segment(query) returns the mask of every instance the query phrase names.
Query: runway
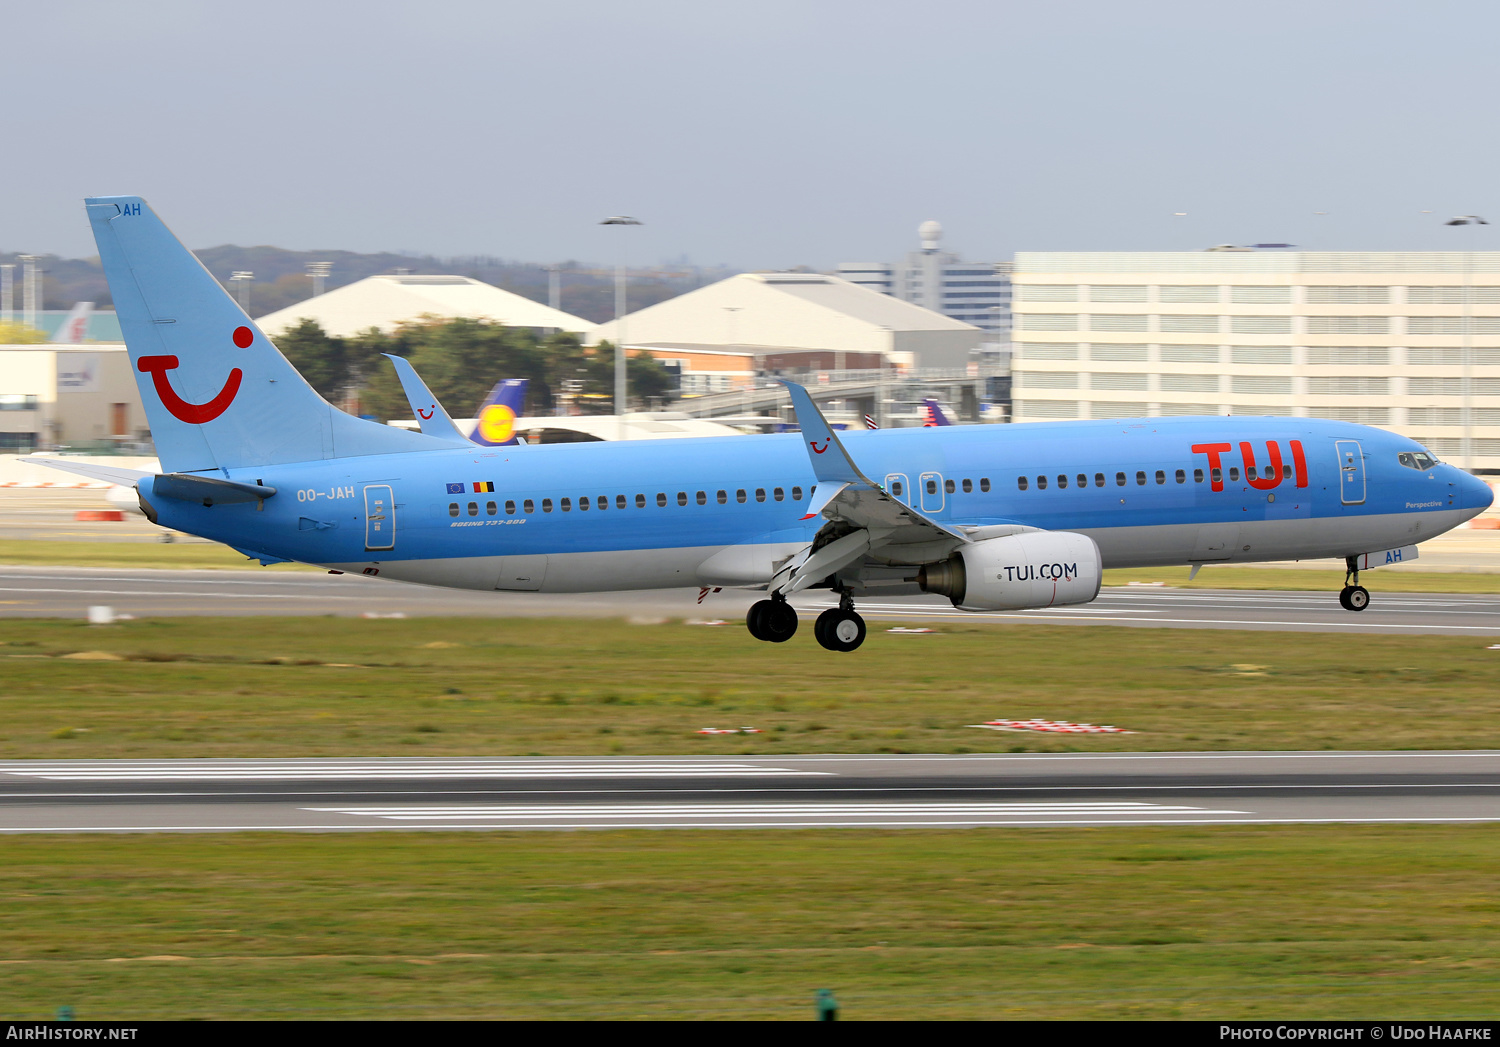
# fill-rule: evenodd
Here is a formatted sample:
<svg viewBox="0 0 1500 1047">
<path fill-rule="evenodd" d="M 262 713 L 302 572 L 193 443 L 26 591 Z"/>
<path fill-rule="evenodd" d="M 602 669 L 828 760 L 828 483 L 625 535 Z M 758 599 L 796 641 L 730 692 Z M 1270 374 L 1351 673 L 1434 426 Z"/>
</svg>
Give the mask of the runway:
<svg viewBox="0 0 1500 1047">
<path fill-rule="evenodd" d="M 84 618 L 90 605 L 108 605 L 118 613 L 140 617 L 273 615 L 542 617 L 547 616 L 616 617 L 650 622 L 683 619 L 738 624 L 760 594 L 731 590 L 708 594 L 700 605 L 698 589 L 567 595 L 494 593 L 439 589 L 355 576 L 261 571 L 212 571 L 0 566 L 0 617 Z M 859 601 L 859 611 L 874 622 L 942 622 L 1317 631 L 1378 635 L 1411 634 L 1500 636 L 1500 595 L 1456 595 L 1379 592 L 1378 579 L 1367 579 L 1374 595 L 1369 609 L 1357 614 L 1340 609 L 1334 593 L 1230 590 L 1183 590 L 1150 586 L 1106 587 L 1095 602 L 1077 607 L 977 614 L 957 610 L 942 597 L 926 596 Z M 826 592 L 805 592 L 792 601 L 804 617 L 812 617 L 834 602 Z"/>
<path fill-rule="evenodd" d="M 80 761 L 0 761 L 0 833 L 102 832 L 346 831 L 817 828 L 1079 827 L 1323 823 L 1441 823 L 1500 821 L 1500 751 L 1435 752 L 1012 754 L 920 756 L 829 755 L 722 758 L 682 757 Z"/>
</svg>

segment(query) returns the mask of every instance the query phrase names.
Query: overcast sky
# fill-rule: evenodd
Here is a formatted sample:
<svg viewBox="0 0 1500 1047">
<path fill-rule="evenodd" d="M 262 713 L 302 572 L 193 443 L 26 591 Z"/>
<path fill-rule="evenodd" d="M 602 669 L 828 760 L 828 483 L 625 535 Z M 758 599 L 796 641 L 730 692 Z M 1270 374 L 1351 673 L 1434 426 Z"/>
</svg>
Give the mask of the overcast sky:
<svg viewBox="0 0 1500 1047">
<path fill-rule="evenodd" d="M 143 194 L 189 247 L 233 244 L 492 255 L 534 261 L 690 258 L 751 268 L 893 259 L 916 246 L 915 227 L 929 217 L 943 222 L 948 246 L 978 260 L 1007 259 L 1015 250 L 1156 250 L 1285 240 L 1312 249 L 1459 249 L 1472 231 L 1441 226 L 1454 213 L 1495 213 L 1473 244 L 1500 250 L 1500 208 L 1495 208 L 1500 5 L 1481 2 L 1037 2 L 542 0 L 198 3 L 169 0 L 58 1 L 6 7 L 0 249 L 94 255 L 80 199 L 89 194 Z M 644 220 L 639 230 L 597 226 L 597 220 L 621 212 Z"/>
</svg>

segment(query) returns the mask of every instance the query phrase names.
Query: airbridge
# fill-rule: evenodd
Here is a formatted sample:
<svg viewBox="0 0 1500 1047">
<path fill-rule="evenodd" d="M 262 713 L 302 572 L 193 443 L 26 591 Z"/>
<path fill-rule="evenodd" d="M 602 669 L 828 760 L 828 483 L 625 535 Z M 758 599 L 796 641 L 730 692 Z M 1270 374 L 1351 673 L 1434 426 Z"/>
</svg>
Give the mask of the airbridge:
<svg viewBox="0 0 1500 1047">
<path fill-rule="evenodd" d="M 1004 403 L 1008 417 L 1010 371 L 1004 367 L 982 366 L 975 370 L 964 368 L 936 368 L 912 369 L 902 372 L 885 369 L 815 371 L 784 376 L 803 384 L 815 402 L 853 401 L 856 413 L 870 414 L 883 428 L 888 426 L 895 405 L 918 403 L 926 395 L 954 404 L 960 421 L 978 422 L 981 402 Z M 687 397 L 674 402 L 673 408 L 695 418 L 722 419 L 752 416 L 791 422 L 794 416 L 784 387 L 772 377 L 757 377 L 753 388 Z"/>
</svg>

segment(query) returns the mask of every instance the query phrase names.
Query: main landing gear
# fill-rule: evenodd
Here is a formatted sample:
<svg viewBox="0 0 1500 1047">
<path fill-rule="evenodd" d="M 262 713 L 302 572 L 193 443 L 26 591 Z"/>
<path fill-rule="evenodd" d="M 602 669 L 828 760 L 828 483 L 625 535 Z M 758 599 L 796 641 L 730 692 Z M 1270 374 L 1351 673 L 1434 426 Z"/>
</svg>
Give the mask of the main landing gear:
<svg viewBox="0 0 1500 1047">
<path fill-rule="evenodd" d="M 768 599 L 759 601 L 751 606 L 746 617 L 747 628 L 753 637 L 760 640 L 779 643 L 790 639 L 797 631 L 798 621 L 796 613 L 781 594 L 775 593 Z"/>
<path fill-rule="evenodd" d="M 1359 572 L 1356 566 L 1356 558 L 1349 556 L 1346 560 L 1346 574 L 1345 585 L 1339 595 L 1340 605 L 1347 610 L 1354 611 L 1362 611 L 1369 605 L 1370 597 L 1369 591 L 1359 583 Z"/>
<path fill-rule="evenodd" d="M 854 611 L 851 593 L 842 591 L 838 607 L 825 610 L 815 621 L 814 634 L 820 645 L 829 650 L 844 652 L 854 651 L 862 644 L 866 636 L 866 626 L 861 616 Z M 752 636 L 760 640 L 779 643 L 789 639 L 796 633 L 798 622 L 796 613 L 781 594 L 777 593 L 752 605 L 746 616 L 746 625 Z"/>
<path fill-rule="evenodd" d="M 865 623 L 861 616 L 855 612 L 851 594 L 845 590 L 840 592 L 840 601 L 838 607 L 824 610 L 815 621 L 814 632 L 819 644 L 830 651 L 850 652 L 858 648 L 864 640 L 867 632 Z"/>
</svg>

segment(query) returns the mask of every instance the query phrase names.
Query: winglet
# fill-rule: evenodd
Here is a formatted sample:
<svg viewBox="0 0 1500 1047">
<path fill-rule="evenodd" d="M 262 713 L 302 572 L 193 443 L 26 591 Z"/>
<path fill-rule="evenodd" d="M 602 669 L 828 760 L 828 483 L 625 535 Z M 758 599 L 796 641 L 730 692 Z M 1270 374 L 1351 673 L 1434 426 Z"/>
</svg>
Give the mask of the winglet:
<svg viewBox="0 0 1500 1047">
<path fill-rule="evenodd" d="M 864 475 L 853 462 L 834 432 L 803 386 L 787 380 L 778 379 L 787 389 L 792 399 L 802 439 L 808 450 L 809 460 L 820 487 L 825 484 L 846 485 L 856 482 L 879 488 Z"/>
<path fill-rule="evenodd" d="M 382 354 L 392 361 L 405 394 L 419 423 L 422 434 L 467 445 L 471 442 L 458 430 L 450 417 L 407 360 L 395 354 Z"/>
</svg>

